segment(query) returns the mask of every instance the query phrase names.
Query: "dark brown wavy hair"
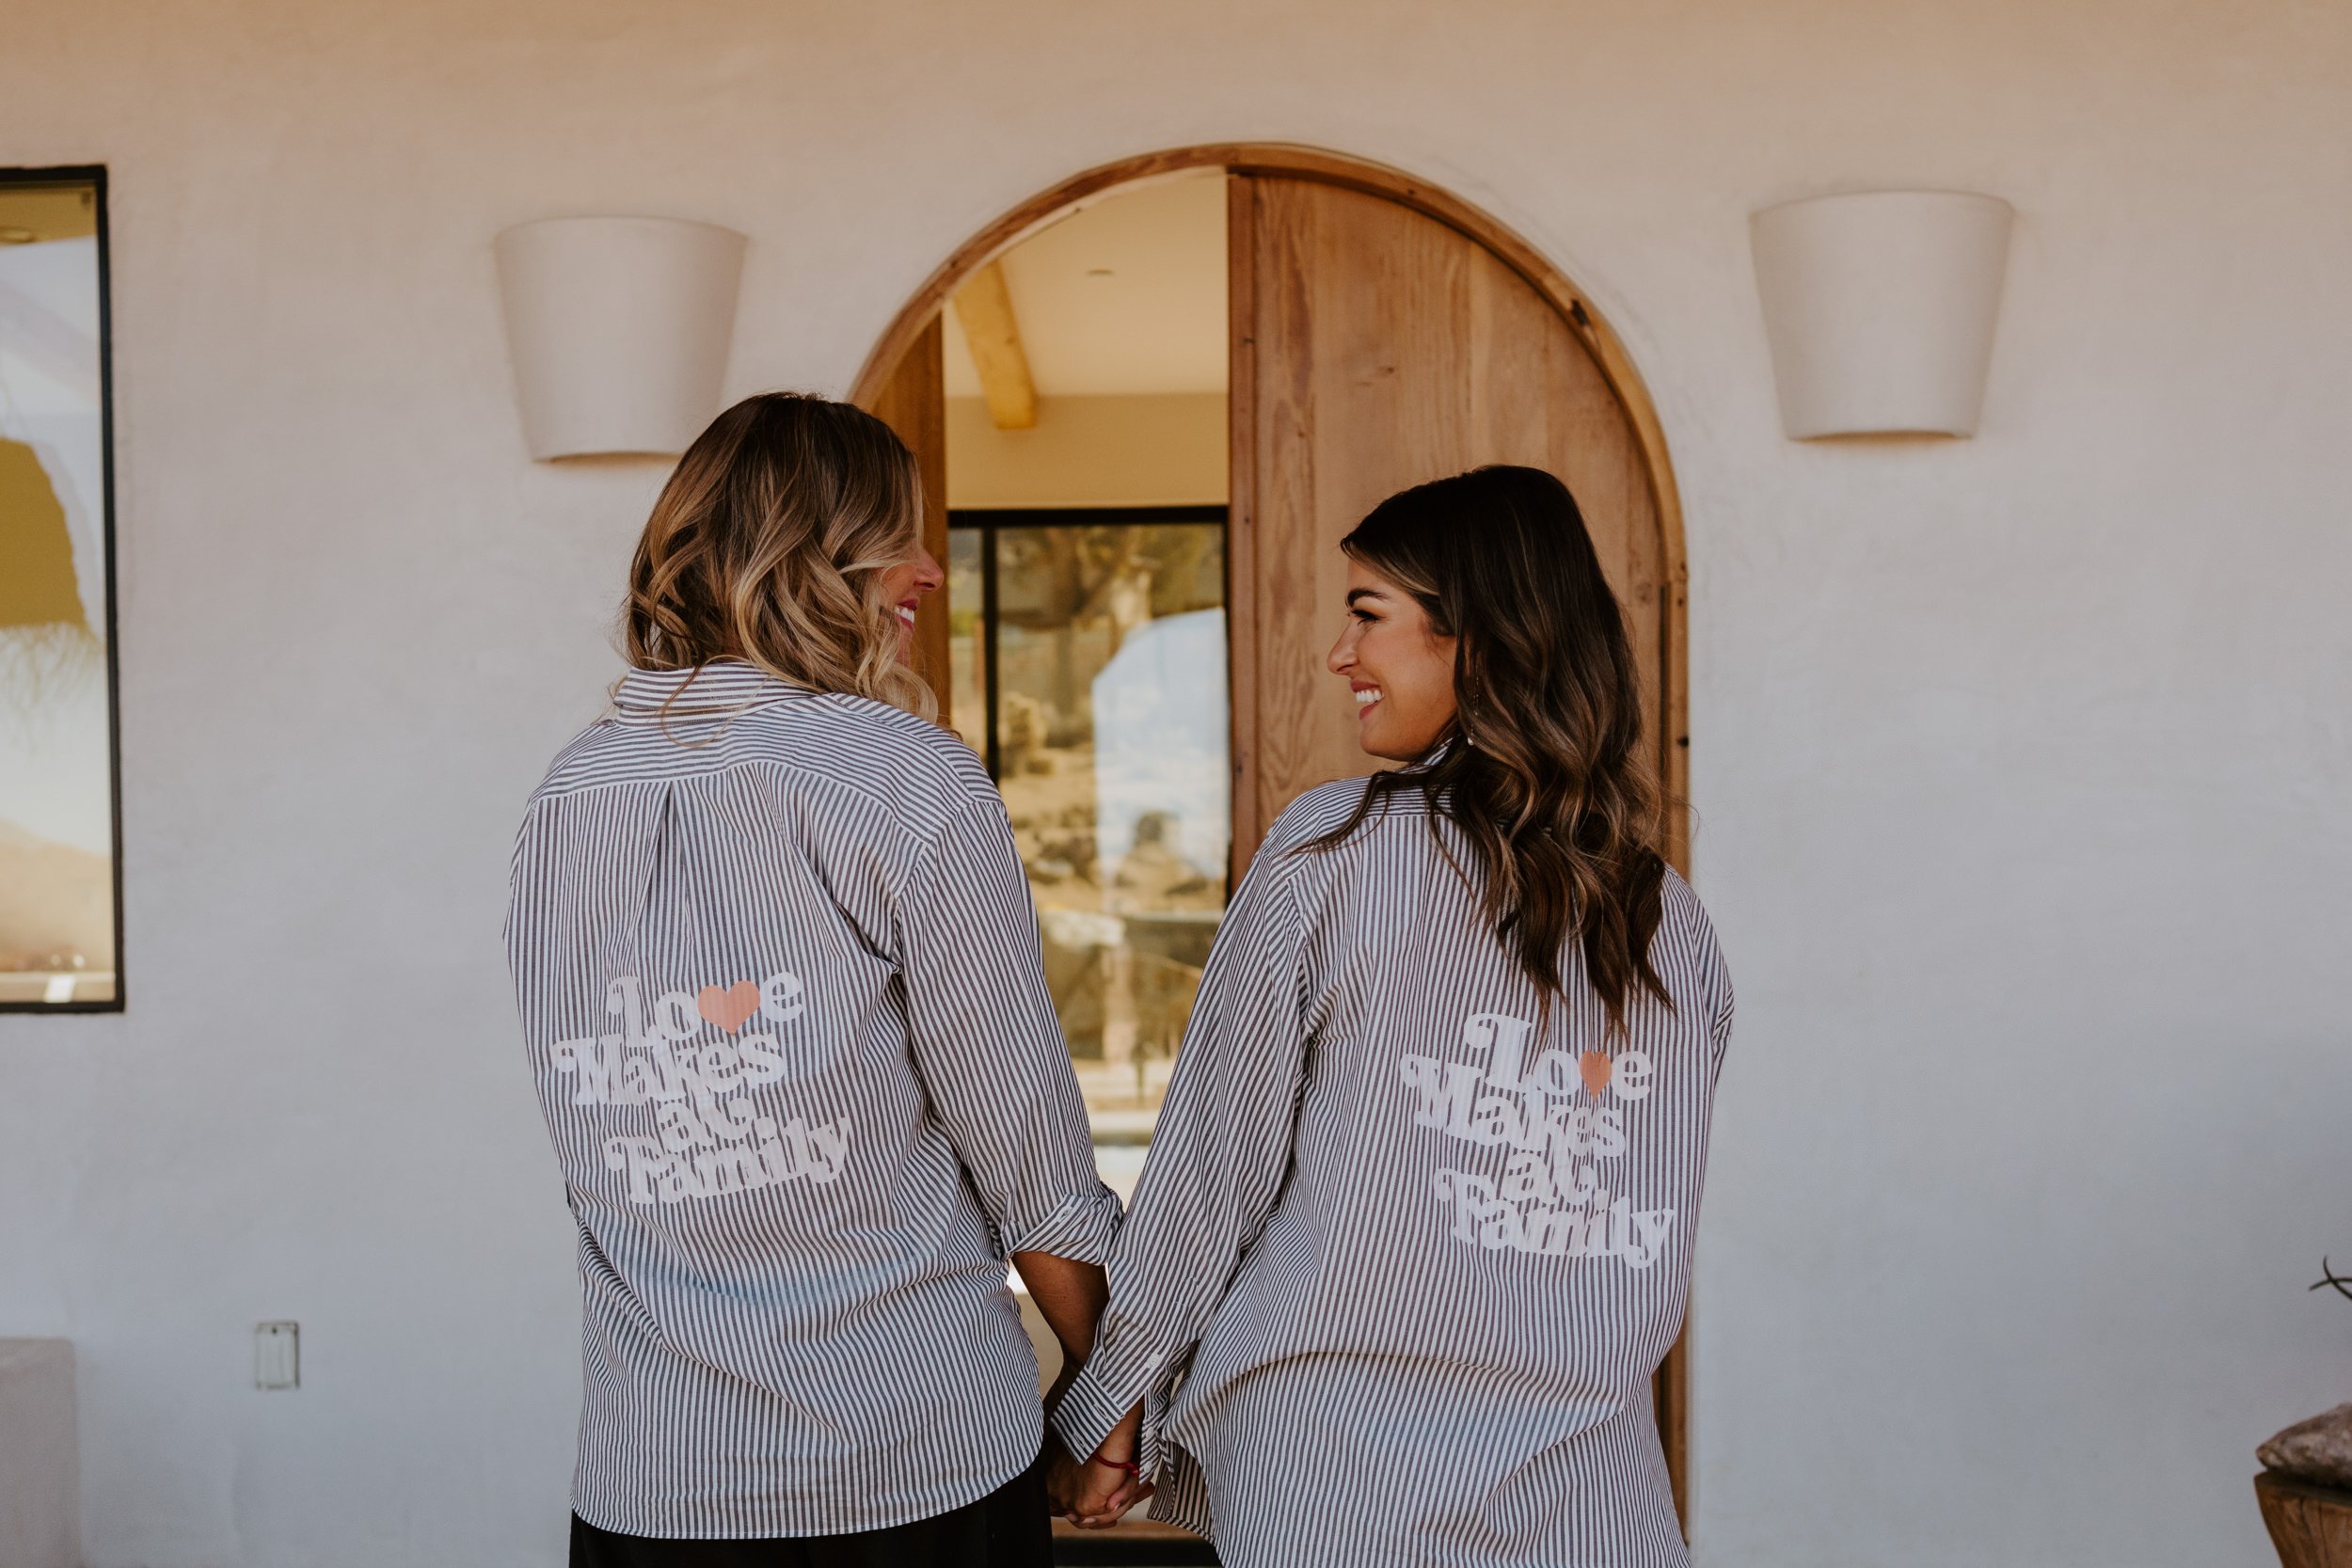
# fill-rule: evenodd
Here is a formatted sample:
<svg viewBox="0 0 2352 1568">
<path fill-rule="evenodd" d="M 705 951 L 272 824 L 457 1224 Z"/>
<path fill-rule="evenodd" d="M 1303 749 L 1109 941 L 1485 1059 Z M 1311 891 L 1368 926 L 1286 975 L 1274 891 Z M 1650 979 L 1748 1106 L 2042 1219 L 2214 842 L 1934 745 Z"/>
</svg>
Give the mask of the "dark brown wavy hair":
<svg viewBox="0 0 2352 1568">
<path fill-rule="evenodd" d="M 884 575 L 918 550 L 923 501 L 918 467 L 908 449 L 884 422 L 854 406 L 809 395 L 775 391 L 748 398 L 721 414 L 686 451 L 657 501 L 633 557 L 623 620 L 628 663 L 644 670 L 685 670 L 721 659 L 739 659 L 805 688 L 870 697 L 929 718 L 938 711 L 933 691 L 899 659 L 899 625 L 886 597 Z"/>
<path fill-rule="evenodd" d="M 1662 914 L 1662 796 L 1643 747 L 1641 684 L 1623 619 L 1576 502 L 1562 480 L 1534 467 L 1494 466 L 1407 489 L 1378 505 L 1342 543 L 1348 555 L 1414 596 L 1439 635 L 1456 638 L 1454 678 L 1457 715 L 1426 756 L 1402 768 L 1376 773 L 1348 821 L 1306 847 L 1333 848 L 1403 790 L 1422 790 L 1434 806 L 1430 826 L 1453 863 L 1438 821 L 1451 820 L 1467 843 L 1471 867 L 1454 863 L 1479 891 L 1495 930 L 1536 986 L 1546 1012 L 1563 989 L 1562 953 L 1573 939 L 1613 1033 L 1638 990 L 1671 1004 L 1647 951 Z"/>
</svg>

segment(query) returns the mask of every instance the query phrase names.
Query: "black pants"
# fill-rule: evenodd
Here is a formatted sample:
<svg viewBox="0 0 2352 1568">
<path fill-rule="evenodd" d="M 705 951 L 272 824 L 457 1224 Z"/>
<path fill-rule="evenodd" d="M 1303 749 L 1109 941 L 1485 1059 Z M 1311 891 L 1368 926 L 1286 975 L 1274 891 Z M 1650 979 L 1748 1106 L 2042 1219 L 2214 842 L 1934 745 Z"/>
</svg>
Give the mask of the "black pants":
<svg viewBox="0 0 2352 1568">
<path fill-rule="evenodd" d="M 741 1540 L 668 1540 L 613 1533 L 572 1517 L 569 1568 L 1050 1568 L 1051 1533 L 1042 1481 L 1043 1456 L 1034 1465 L 992 1493 L 946 1513 L 874 1531 L 819 1537 Z"/>
</svg>

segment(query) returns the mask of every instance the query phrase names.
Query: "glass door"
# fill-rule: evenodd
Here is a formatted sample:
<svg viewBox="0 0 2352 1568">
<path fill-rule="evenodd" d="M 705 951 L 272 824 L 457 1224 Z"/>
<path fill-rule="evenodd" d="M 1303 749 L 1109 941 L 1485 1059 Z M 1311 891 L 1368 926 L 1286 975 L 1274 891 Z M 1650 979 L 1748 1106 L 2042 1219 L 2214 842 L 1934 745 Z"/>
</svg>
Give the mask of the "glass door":
<svg viewBox="0 0 2352 1568">
<path fill-rule="evenodd" d="M 998 780 L 1038 908 L 1047 977 L 1091 1117 L 1104 1180 L 1131 1193 L 1226 900 L 1231 824 L 1224 507 L 1189 507 L 956 512 L 950 515 L 952 721 Z"/>
</svg>

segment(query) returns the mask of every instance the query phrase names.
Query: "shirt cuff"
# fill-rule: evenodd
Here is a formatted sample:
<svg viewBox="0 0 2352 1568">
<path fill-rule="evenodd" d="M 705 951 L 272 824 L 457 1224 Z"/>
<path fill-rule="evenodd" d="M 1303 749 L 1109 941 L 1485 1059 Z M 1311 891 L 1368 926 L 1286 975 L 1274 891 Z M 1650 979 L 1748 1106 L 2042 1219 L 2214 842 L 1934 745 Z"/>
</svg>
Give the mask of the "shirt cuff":
<svg viewBox="0 0 2352 1568">
<path fill-rule="evenodd" d="M 1137 1354 L 1115 1342 L 1098 1343 L 1095 1353 L 1064 1392 L 1051 1414 L 1051 1423 L 1072 1457 L 1082 1460 L 1091 1456 L 1131 1410 L 1147 1403 L 1147 1395 L 1160 1378 L 1167 1360 L 1159 1354 Z M 1145 1450 L 1137 1455 L 1147 1473 L 1156 1466 L 1156 1424 L 1146 1410 Z"/>
<path fill-rule="evenodd" d="M 1072 1196 L 1047 1218 L 1007 1240 L 1007 1251 L 1043 1253 L 1075 1262 L 1102 1264 L 1107 1259 L 1120 1222 L 1120 1205 L 1117 1195 L 1098 1183 L 1092 1193 Z"/>
</svg>

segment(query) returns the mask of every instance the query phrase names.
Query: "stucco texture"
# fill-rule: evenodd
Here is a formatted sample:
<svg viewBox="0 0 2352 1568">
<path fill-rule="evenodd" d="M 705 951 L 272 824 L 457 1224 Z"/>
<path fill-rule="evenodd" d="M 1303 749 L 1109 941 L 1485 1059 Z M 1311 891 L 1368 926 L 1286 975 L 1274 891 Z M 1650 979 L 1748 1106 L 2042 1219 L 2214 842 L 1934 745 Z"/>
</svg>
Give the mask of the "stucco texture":
<svg viewBox="0 0 2352 1568">
<path fill-rule="evenodd" d="M 812 4 L 757 0 L 174 4 L 12 0 L 0 40 L 0 165 L 104 162 L 112 171 L 128 1014 L 0 1020 L 0 1333 L 71 1338 L 81 1365 L 85 1554 L 94 1568 L 559 1562 L 578 1358 L 570 1231 L 526 1079 L 498 945 L 509 834 L 550 752 L 600 707 L 619 580 L 660 467 L 528 462 L 511 396 L 489 243 L 502 226 L 556 214 L 648 213 L 721 222 L 752 236 L 730 387 L 842 389 L 916 281 L 988 217 L 1078 168 L 1145 149 L 1240 137 L 1310 142 L 1406 167 L 1500 214 L 1584 287 L 1625 339 L 1661 410 L 1688 510 L 1696 869 L 1741 990 L 1700 1247 L 1694 1368 L 1696 1551 L 1720 1568 L 2052 1563 L 2202 1568 L 2265 1557 L 2248 1481 L 2256 1440 L 2347 1395 L 2345 1305 L 2303 1291 L 2345 1230 L 2344 933 L 2352 917 L 2352 8 L 2322 2 Z M 2020 214 L 1981 435 L 1973 440 L 1793 445 L 1780 436 L 1746 243 L 1750 210 L 1806 194 L 1899 185 L 1992 191 Z M 251 1324 L 303 1323 L 303 1388 L 251 1388 Z"/>
</svg>

